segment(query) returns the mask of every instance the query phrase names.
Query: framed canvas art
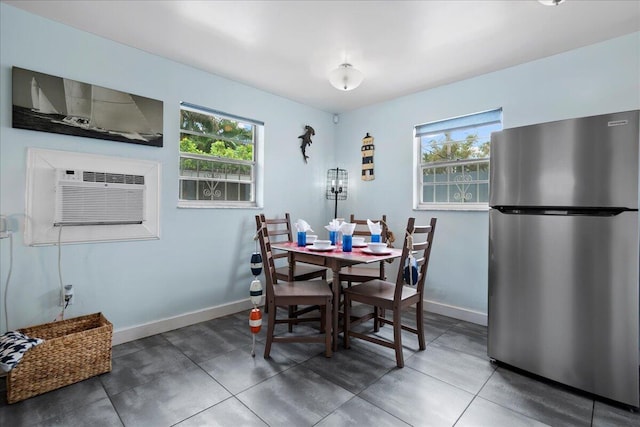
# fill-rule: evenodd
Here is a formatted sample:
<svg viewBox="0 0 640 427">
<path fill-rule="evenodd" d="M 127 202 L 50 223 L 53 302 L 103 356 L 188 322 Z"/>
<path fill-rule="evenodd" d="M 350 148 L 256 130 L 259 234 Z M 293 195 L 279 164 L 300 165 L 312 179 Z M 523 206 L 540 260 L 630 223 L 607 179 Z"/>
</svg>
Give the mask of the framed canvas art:
<svg viewBox="0 0 640 427">
<path fill-rule="evenodd" d="M 93 138 L 161 147 L 163 146 L 163 102 L 161 101 L 77 81 L 28 70 L 13 66 L 12 79 L 12 101 L 13 105 L 12 126 L 17 128 Z"/>
</svg>

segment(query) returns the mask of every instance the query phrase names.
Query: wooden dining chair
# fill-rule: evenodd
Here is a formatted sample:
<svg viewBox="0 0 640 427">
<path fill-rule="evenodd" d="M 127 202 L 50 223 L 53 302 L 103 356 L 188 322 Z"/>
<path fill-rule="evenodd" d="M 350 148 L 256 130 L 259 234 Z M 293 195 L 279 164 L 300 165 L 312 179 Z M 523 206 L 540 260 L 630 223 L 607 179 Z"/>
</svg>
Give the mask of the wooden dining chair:
<svg viewBox="0 0 640 427">
<path fill-rule="evenodd" d="M 290 277 L 290 273 L 289 264 L 294 262 L 292 254 L 283 252 L 273 254 L 274 261 L 283 258 L 287 258 L 288 262 L 283 266 L 276 266 L 276 275 L 279 280 L 289 281 L 302 280 L 310 280 L 316 278 L 327 279 L 327 269 L 323 267 L 296 262 L 294 264 L 293 276 Z M 286 242 L 293 242 L 293 235 L 290 217 L 290 213 L 285 213 L 284 218 L 264 218 L 264 222 L 267 226 L 272 243 Z M 258 215 L 256 215 L 256 221 L 258 221 Z"/>
<path fill-rule="evenodd" d="M 267 333 L 264 357 L 269 358 L 272 342 L 320 342 L 325 344 L 325 357 L 332 357 L 332 305 L 333 295 L 330 285 L 324 280 L 288 281 L 278 281 L 271 244 L 271 239 L 264 215 L 260 215 L 261 221 L 258 232 L 266 282 L 268 314 Z M 311 321 L 320 321 L 320 328 L 321 334 L 315 335 L 275 335 L 275 325 L 281 323 L 294 324 Z M 320 307 L 320 317 L 296 317 L 278 318 L 278 306 L 291 307 L 303 306 Z"/>
<path fill-rule="evenodd" d="M 402 254 L 395 283 L 377 279 L 358 284 L 344 290 L 344 308 L 345 312 L 343 342 L 345 348 L 350 348 L 350 338 L 354 337 L 387 347 L 395 350 L 397 366 L 401 369 L 404 365 L 401 331 L 406 330 L 417 334 L 420 351 L 426 348 L 424 335 L 423 314 L 423 295 L 425 282 L 437 219 L 433 217 L 428 226 L 415 226 L 415 218 L 409 218 L 406 230 Z M 365 333 L 355 332 L 352 328 L 356 325 L 367 321 L 373 319 L 373 331 L 378 332 L 380 324 L 388 324 L 393 325 L 393 341 L 382 339 Z M 417 268 L 417 279 L 414 286 L 405 285 L 405 266 L 410 255 L 415 259 Z M 373 310 L 355 320 L 351 319 L 351 302 L 357 302 L 371 306 Z M 402 311 L 415 304 L 416 306 L 416 326 L 402 324 Z M 380 314 L 380 309 L 393 310 L 393 318 L 389 319 Z"/>
<path fill-rule="evenodd" d="M 357 265 L 353 266 L 343 267 L 340 271 L 339 275 L 341 282 L 347 282 L 347 286 L 351 287 L 352 283 L 359 283 L 374 279 L 386 280 L 385 271 L 385 262 L 381 261 L 378 266 L 373 267 Z M 356 225 L 353 235 L 356 236 L 368 237 L 370 234 L 366 219 L 356 219 L 354 214 L 351 214 L 349 222 Z M 386 215 L 382 215 L 381 219 L 371 221 L 380 223 L 382 227 L 381 238 L 381 242 L 386 243 L 388 230 L 386 219 Z"/>
<path fill-rule="evenodd" d="M 295 262 L 291 253 L 279 252 L 272 254 L 275 263 L 280 264 L 277 260 L 286 258 L 287 262 L 283 265 L 276 265 L 276 276 L 278 280 L 287 281 L 303 281 L 319 278 L 326 281 L 327 275 L 327 268 L 299 262 Z M 290 213 L 285 213 L 284 218 L 267 218 L 263 215 L 256 215 L 256 220 L 257 230 L 261 229 L 259 224 L 263 223 L 267 226 L 272 243 L 289 242 L 293 242 L 293 235 L 290 217 Z M 301 309 L 294 306 L 289 306 L 289 317 L 295 317 L 306 313 L 315 309 L 315 307 L 305 307 Z M 293 324 L 289 324 L 289 332 L 292 332 Z M 290 265 L 293 264 L 293 275 L 291 275 Z M 268 306 L 265 311 L 268 312 Z"/>
</svg>

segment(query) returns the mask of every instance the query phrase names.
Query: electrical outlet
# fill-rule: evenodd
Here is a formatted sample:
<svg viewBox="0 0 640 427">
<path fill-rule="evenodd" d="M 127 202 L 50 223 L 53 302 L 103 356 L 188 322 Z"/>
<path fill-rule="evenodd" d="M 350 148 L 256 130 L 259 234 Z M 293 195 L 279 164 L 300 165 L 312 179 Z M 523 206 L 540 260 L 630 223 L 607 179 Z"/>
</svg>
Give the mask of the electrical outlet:
<svg viewBox="0 0 640 427">
<path fill-rule="evenodd" d="M 0 239 L 2 239 L 8 237 L 8 229 L 7 220 L 6 216 L 2 215 L 0 215 Z"/>
<path fill-rule="evenodd" d="M 61 297 L 60 306 L 68 306 L 73 304 L 74 300 L 74 294 L 73 285 L 66 285 L 65 284 L 64 289 L 61 293 Z"/>
</svg>

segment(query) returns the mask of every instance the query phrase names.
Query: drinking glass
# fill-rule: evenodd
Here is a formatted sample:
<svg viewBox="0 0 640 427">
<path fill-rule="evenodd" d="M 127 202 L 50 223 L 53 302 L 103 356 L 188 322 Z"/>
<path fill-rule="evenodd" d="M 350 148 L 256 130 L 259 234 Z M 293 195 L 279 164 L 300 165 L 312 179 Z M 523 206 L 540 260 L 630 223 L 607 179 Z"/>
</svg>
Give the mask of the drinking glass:
<svg viewBox="0 0 640 427">
<path fill-rule="evenodd" d="M 302 247 L 306 246 L 306 232 L 297 231 L 297 245 Z"/>
<path fill-rule="evenodd" d="M 337 243 L 338 232 L 336 231 L 329 231 L 329 239 L 331 243 L 331 245 L 336 245 Z"/>
<path fill-rule="evenodd" d="M 372 234 L 371 237 L 371 242 L 381 242 L 381 236 L 378 234 Z"/>
<path fill-rule="evenodd" d="M 342 244 L 342 248 L 343 252 L 351 252 L 352 250 L 352 236 L 350 235 L 343 235 Z"/>
</svg>

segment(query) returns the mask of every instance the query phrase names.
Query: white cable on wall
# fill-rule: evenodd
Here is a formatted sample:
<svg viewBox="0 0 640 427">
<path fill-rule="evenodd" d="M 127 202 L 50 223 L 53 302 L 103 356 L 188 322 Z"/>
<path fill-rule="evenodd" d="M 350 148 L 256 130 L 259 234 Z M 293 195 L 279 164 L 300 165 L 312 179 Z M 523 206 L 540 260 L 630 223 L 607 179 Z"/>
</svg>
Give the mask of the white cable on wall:
<svg viewBox="0 0 640 427">
<path fill-rule="evenodd" d="M 11 276 L 12 272 L 13 256 L 13 235 L 11 232 L 7 232 L 9 239 L 10 250 L 9 261 L 9 270 L 7 276 L 5 287 L 4 297 L 4 301 L 5 323 L 6 331 L 9 331 L 8 316 L 7 302 L 8 290 Z"/>
<path fill-rule="evenodd" d="M 62 276 L 61 259 L 61 238 L 63 226 L 60 225 L 58 236 L 58 240 L 57 244 L 58 248 L 58 268 L 60 288 L 60 296 L 64 295 L 64 284 Z M 62 305 L 62 310 L 58 317 L 53 320 L 64 320 L 65 309 L 67 305 L 63 300 Z"/>
</svg>

